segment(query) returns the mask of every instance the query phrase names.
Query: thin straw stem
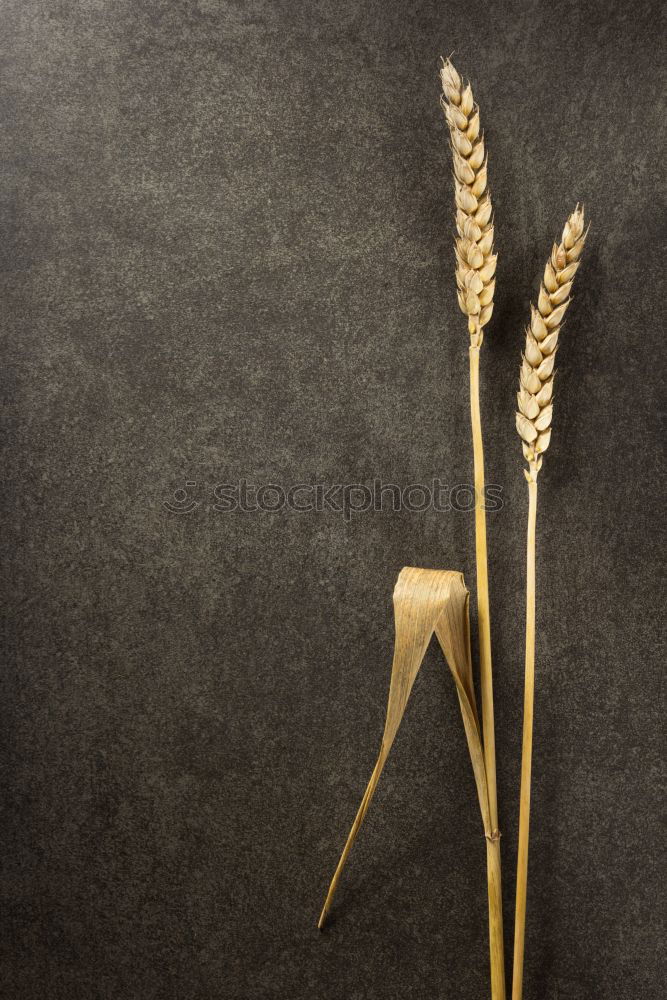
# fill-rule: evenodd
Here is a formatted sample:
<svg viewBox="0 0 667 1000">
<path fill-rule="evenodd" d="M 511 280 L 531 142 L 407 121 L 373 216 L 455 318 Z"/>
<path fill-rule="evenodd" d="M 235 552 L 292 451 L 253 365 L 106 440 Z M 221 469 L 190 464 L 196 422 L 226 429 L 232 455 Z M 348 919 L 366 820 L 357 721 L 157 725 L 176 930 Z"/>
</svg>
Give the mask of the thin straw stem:
<svg viewBox="0 0 667 1000">
<path fill-rule="evenodd" d="M 496 782 L 496 768 L 492 669 L 486 528 L 484 459 L 479 398 L 479 362 L 480 348 L 472 345 L 469 350 L 470 366 L 470 398 L 474 467 L 475 503 L 475 525 L 478 623 L 480 651 L 480 677 L 484 750 L 489 796 L 490 815 L 493 828 L 497 829 L 498 819 Z"/>
<path fill-rule="evenodd" d="M 487 871 L 489 922 L 489 938 L 492 1000 L 505 1000 L 505 978 L 501 873 L 500 839 L 498 835 L 494 839 L 487 837 L 486 841 L 487 851 Z"/>
<path fill-rule="evenodd" d="M 519 831 L 516 894 L 512 1000 L 522 1000 L 525 938 L 530 810 L 535 670 L 535 552 L 537 497 L 536 472 L 531 468 L 531 475 L 528 479 L 529 501 L 527 540 L 527 582 L 524 709 L 521 776 Z"/>
<path fill-rule="evenodd" d="M 470 401 L 474 464 L 477 597 L 480 656 L 480 679 L 482 710 L 483 746 L 487 781 L 492 840 L 488 841 L 487 858 L 487 877 L 489 908 L 489 936 L 492 1000 L 505 1000 L 505 981 L 501 875 L 497 801 L 493 693 L 486 530 L 484 458 L 479 397 L 479 337 L 474 337 L 469 350 L 470 372 Z"/>
</svg>

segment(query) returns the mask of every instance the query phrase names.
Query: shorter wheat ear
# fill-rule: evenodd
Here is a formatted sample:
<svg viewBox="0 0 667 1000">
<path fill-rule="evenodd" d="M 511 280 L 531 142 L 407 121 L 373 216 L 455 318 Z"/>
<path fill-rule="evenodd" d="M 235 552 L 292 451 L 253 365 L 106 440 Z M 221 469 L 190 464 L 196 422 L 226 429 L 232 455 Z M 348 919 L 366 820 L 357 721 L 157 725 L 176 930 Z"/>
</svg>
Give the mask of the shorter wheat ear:
<svg viewBox="0 0 667 1000">
<path fill-rule="evenodd" d="M 577 207 L 565 225 L 560 243 L 553 246 L 550 258 L 546 265 L 537 307 L 531 306 L 531 321 L 526 333 L 526 344 L 521 366 L 516 424 L 529 470 L 524 470 L 529 490 L 529 503 L 527 541 L 525 672 L 519 827 L 513 967 L 512 1000 L 522 999 L 526 914 L 535 674 L 536 600 L 536 549 L 537 477 L 542 465 L 543 455 L 550 443 L 553 408 L 554 365 L 560 329 L 569 304 L 573 279 L 578 268 L 585 241 L 583 208 Z"/>
</svg>

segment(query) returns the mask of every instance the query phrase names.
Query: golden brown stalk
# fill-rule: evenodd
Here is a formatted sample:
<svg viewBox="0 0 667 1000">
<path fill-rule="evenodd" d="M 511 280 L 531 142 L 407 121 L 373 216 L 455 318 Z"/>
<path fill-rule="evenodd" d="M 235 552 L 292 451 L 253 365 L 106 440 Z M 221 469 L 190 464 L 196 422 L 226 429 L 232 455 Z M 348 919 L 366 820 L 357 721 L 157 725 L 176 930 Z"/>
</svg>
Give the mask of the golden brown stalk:
<svg viewBox="0 0 667 1000">
<path fill-rule="evenodd" d="M 560 328 L 570 299 L 570 293 L 585 241 L 583 209 L 577 206 L 565 226 L 560 244 L 554 246 L 545 270 L 537 307 L 531 306 L 531 322 L 526 332 L 526 345 L 521 367 L 516 423 L 529 469 L 524 470 L 529 490 L 529 507 L 527 541 L 527 584 L 524 707 L 522 750 L 519 832 L 515 919 L 512 1000 L 522 1000 L 526 912 L 535 674 L 535 548 L 537 497 L 537 476 L 542 465 L 542 457 L 550 442 L 553 405 L 554 362 Z"/>
<path fill-rule="evenodd" d="M 465 85 L 450 60 L 442 61 L 441 78 L 443 92 L 441 103 L 449 126 L 454 169 L 457 239 L 455 244 L 458 305 L 468 318 L 470 379 L 470 398 L 474 464 L 477 592 L 480 656 L 480 677 L 484 755 L 489 801 L 492 837 L 487 839 L 487 871 L 489 906 L 489 932 L 492 996 L 494 1000 L 505 1000 L 505 987 L 500 860 L 496 782 L 496 771 L 486 525 L 484 502 L 484 461 L 479 400 L 479 354 L 483 339 L 483 328 L 492 316 L 497 256 L 493 252 L 494 233 L 491 200 L 487 185 L 487 162 L 478 109 L 469 83 Z"/>
</svg>

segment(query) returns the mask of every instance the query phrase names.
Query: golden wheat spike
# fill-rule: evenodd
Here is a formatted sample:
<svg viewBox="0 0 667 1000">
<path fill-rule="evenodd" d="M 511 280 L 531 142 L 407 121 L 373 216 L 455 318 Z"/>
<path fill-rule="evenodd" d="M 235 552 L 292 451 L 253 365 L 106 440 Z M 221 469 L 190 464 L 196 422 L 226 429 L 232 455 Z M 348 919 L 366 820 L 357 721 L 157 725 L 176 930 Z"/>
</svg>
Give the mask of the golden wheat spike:
<svg viewBox="0 0 667 1000">
<path fill-rule="evenodd" d="M 480 131 L 479 109 L 474 100 L 470 83 L 464 86 L 459 74 L 449 59 L 443 61 L 440 73 L 442 88 L 441 102 L 450 131 L 455 189 L 457 239 L 455 243 L 457 292 L 460 309 L 468 318 L 469 332 L 475 343 L 482 344 L 483 334 L 482 330 L 492 316 L 497 256 L 493 252 L 494 233 L 491 198 L 487 186 L 487 160 L 483 135 Z"/>
<path fill-rule="evenodd" d="M 449 126 L 454 172 L 457 239 L 455 244 L 457 290 L 459 306 L 468 319 L 470 384 L 470 404 L 474 467 L 475 503 L 476 584 L 480 657 L 480 678 L 484 756 L 495 851 L 488 857 L 487 875 L 489 906 L 489 938 L 491 961 L 491 1000 L 505 1000 L 505 983 L 496 772 L 492 667 L 486 527 L 484 457 L 479 392 L 479 365 L 484 327 L 492 316 L 497 258 L 493 251 L 494 234 L 491 197 L 487 185 L 487 160 L 483 135 L 480 131 L 480 114 L 469 84 L 463 85 L 460 75 L 449 60 L 443 60 L 440 73 L 442 88 L 441 103 Z"/>
<path fill-rule="evenodd" d="M 525 348 L 520 371 L 520 387 L 517 395 L 518 409 L 516 416 L 516 426 L 522 441 L 524 455 L 531 469 L 526 475 L 536 476 L 542 466 L 542 456 L 550 443 L 553 406 L 554 365 L 560 329 L 571 298 L 571 290 L 586 238 L 584 230 L 584 210 L 578 206 L 566 222 L 560 242 L 554 245 L 545 269 L 536 307 L 531 304 L 531 321 L 526 330 Z"/>
<path fill-rule="evenodd" d="M 569 303 L 572 284 L 585 242 L 584 211 L 577 206 L 565 225 L 560 243 L 554 246 L 546 266 L 536 308 L 531 306 L 531 322 L 526 334 L 526 344 L 520 371 L 519 410 L 516 416 L 517 429 L 522 440 L 523 453 L 530 466 L 524 472 L 528 482 L 529 500 L 527 538 L 525 672 L 520 800 L 513 967 L 512 1000 L 522 1000 L 527 893 L 535 674 L 536 602 L 536 544 L 537 478 L 551 435 L 554 363 L 560 328 Z"/>
</svg>

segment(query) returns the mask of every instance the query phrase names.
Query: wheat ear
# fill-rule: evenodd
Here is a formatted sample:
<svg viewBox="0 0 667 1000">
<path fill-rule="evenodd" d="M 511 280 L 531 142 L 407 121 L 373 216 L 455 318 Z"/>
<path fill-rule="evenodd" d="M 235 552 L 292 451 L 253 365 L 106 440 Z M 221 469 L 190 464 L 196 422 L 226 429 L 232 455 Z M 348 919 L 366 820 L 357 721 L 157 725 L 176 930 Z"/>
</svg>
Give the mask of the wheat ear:
<svg viewBox="0 0 667 1000">
<path fill-rule="evenodd" d="M 535 548 L 537 501 L 537 477 L 542 465 L 543 455 L 550 442 L 553 405 L 554 364 L 560 329 L 569 303 L 573 279 L 578 267 L 586 236 L 584 229 L 584 211 L 577 206 L 565 225 L 560 243 L 554 246 L 546 266 L 536 308 L 531 305 L 531 322 L 526 331 L 526 344 L 521 366 L 516 423 L 528 469 L 524 471 L 528 483 L 529 499 L 527 542 L 527 575 L 525 675 L 520 802 L 513 967 L 512 1000 L 521 1000 L 523 987 L 530 809 L 535 672 L 535 569 L 536 557 Z"/>
<path fill-rule="evenodd" d="M 470 84 L 463 86 L 462 80 L 450 60 L 443 61 L 441 72 L 442 94 L 441 103 L 449 126 L 454 170 L 457 238 L 455 244 L 457 265 L 456 270 L 459 306 L 467 317 L 471 343 L 481 347 L 484 327 L 492 316 L 497 256 L 493 252 L 494 229 L 492 219 L 492 204 L 487 185 L 487 161 L 483 136 L 480 131 L 479 109 L 475 102 Z"/>
<path fill-rule="evenodd" d="M 491 200 L 487 185 L 487 160 L 483 136 L 480 130 L 480 115 L 469 83 L 465 85 L 450 60 L 444 60 L 440 72 L 442 88 L 441 104 L 449 126 L 454 172 L 457 238 L 455 242 L 457 291 L 459 306 L 468 319 L 470 382 L 470 401 L 474 465 L 477 598 L 480 656 L 480 678 L 484 758 L 488 791 L 492 834 L 487 840 L 487 874 L 489 909 L 489 933 L 492 1000 L 504 1000 L 505 994 L 500 848 L 498 821 L 488 571 L 484 485 L 484 460 L 479 397 L 479 356 L 483 338 L 483 329 L 492 316 L 497 256 L 493 252 L 494 233 Z"/>
<path fill-rule="evenodd" d="M 524 456 L 529 464 L 529 471 L 524 472 L 528 481 L 536 478 L 542 464 L 542 456 L 550 442 L 553 405 L 554 364 L 560 330 L 569 302 L 574 277 L 578 268 L 585 241 L 583 208 L 577 207 L 565 225 L 560 243 L 553 246 L 550 258 L 547 262 L 539 294 L 537 308 L 531 304 L 531 321 L 526 330 L 526 343 L 520 373 L 520 387 L 517 396 L 519 410 L 516 415 L 517 430 L 522 440 Z"/>
</svg>

